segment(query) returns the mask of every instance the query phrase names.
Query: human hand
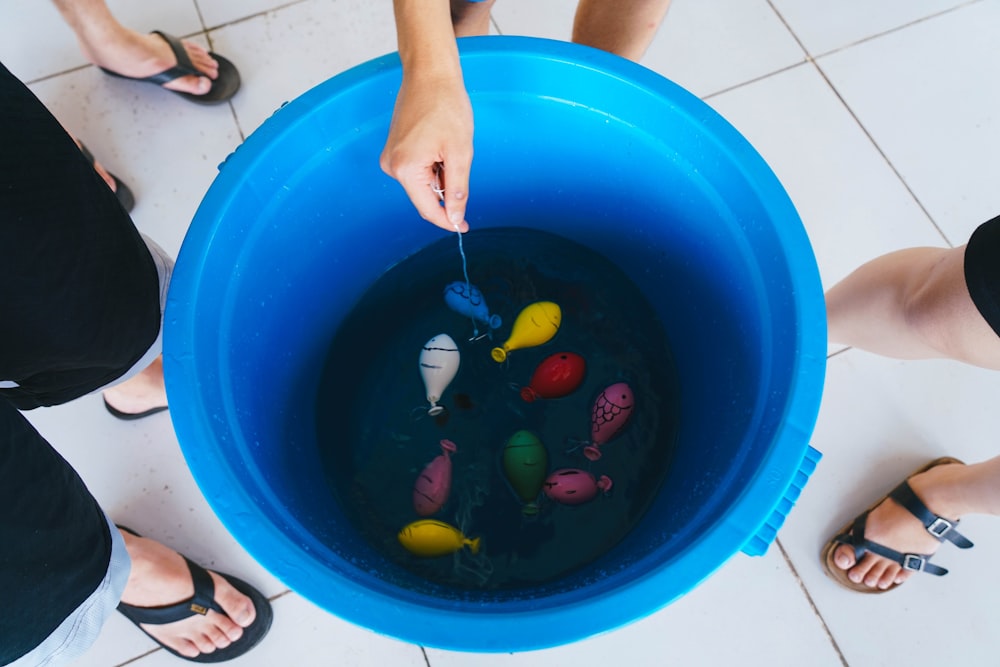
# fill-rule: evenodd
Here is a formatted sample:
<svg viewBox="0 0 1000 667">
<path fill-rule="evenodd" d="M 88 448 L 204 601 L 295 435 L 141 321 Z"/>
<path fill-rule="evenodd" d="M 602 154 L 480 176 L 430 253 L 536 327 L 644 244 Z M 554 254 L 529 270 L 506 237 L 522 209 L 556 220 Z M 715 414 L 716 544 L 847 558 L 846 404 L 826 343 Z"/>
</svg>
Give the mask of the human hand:
<svg viewBox="0 0 1000 667">
<path fill-rule="evenodd" d="M 460 77 L 426 78 L 405 76 L 397 97 L 389 134 L 380 159 L 382 170 L 400 182 L 421 217 L 446 231 L 468 232 L 469 227 L 465 220 L 468 192 L 468 182 L 472 159 L 473 119 L 471 103 Z M 443 207 L 436 191 L 436 187 L 443 189 Z"/>
</svg>

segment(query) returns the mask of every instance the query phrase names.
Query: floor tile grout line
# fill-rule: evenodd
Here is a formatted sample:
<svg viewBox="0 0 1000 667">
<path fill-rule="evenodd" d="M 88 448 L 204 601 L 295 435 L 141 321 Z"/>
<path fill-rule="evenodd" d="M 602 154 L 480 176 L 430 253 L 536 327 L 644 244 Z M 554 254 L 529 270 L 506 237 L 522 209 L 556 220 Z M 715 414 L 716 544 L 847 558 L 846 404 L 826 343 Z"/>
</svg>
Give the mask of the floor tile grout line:
<svg viewBox="0 0 1000 667">
<path fill-rule="evenodd" d="M 132 665 L 136 663 L 140 660 L 145 658 L 163 649 L 160 647 L 156 647 L 146 652 L 120 663 L 116 663 L 113 667 L 125 667 L 128 665 Z"/>
<path fill-rule="evenodd" d="M 806 56 L 802 60 L 754 77 L 701 96 L 702 101 L 707 101 L 710 99 L 742 88 L 803 66 L 810 62 Z"/>
<path fill-rule="evenodd" d="M 810 61 L 815 69 L 823 79 L 866 137 L 891 170 L 919 208 L 924 214 L 945 243 L 952 248 L 956 247 L 951 241 L 896 166 L 870 132 L 816 60 L 810 57 Z"/>
<path fill-rule="evenodd" d="M 928 15 L 815 56 L 811 54 L 806 46 L 783 15 L 774 4 L 772 0 L 767 0 L 768 4 L 801 48 L 808 62 L 810 62 L 877 151 L 946 244 L 954 249 L 954 245 L 900 172 L 868 130 L 820 65 L 818 59 L 879 38 L 884 36 L 965 8 L 977 4 L 983 0 L 971 0 L 933 14 Z"/>
<path fill-rule="evenodd" d="M 924 22 L 935 19 L 950 13 L 964 9 L 970 6 L 981 2 L 984 0 L 968 0 L 967 2 L 912 20 L 908 22 L 856 40 L 850 43 L 834 48 L 812 57 L 817 59 L 838 53 L 853 47 L 911 27 Z"/>
<path fill-rule="evenodd" d="M 290 1 L 273 7 L 211 26 L 206 26 L 202 19 L 201 23 L 203 27 L 203 32 L 206 33 L 218 30 L 235 25 L 281 10 L 300 4 L 304 4 L 307 0 L 290 0 Z M 199 17 L 202 15 L 199 10 Z"/>
<path fill-rule="evenodd" d="M 792 574 L 799 586 L 813 612 L 821 624 L 834 650 L 844 667 L 849 667 L 847 660 L 815 602 L 798 572 L 788 553 L 783 546 L 778 538 L 774 540 Z"/>
</svg>

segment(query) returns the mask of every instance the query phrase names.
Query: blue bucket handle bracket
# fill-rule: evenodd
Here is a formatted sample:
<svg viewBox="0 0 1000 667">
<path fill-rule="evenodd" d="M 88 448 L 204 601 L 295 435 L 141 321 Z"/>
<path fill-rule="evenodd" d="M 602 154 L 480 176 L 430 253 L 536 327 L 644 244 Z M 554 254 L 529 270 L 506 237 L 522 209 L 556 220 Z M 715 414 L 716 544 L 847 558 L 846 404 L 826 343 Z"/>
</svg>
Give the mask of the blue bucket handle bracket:
<svg viewBox="0 0 1000 667">
<path fill-rule="evenodd" d="M 746 543 L 742 549 L 743 553 L 752 556 L 761 556 L 765 554 L 801 493 L 805 485 L 822 457 L 822 453 L 808 445 L 798 469 L 777 505 L 763 525 Z"/>
</svg>

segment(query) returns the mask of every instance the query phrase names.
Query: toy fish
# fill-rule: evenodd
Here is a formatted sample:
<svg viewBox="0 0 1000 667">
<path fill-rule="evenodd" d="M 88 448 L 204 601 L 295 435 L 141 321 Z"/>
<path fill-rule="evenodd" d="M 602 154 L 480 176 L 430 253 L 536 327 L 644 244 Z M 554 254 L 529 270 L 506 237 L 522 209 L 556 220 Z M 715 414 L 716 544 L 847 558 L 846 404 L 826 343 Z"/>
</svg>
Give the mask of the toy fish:
<svg viewBox="0 0 1000 667">
<path fill-rule="evenodd" d="M 443 452 L 427 464 L 415 482 L 413 492 L 413 502 L 416 513 L 421 516 L 428 516 L 438 511 L 446 502 L 450 492 L 452 473 L 452 466 L 450 455 L 458 449 L 451 440 L 443 439 L 439 442 Z"/>
<path fill-rule="evenodd" d="M 545 301 L 530 303 L 519 314 L 514 323 L 510 337 L 501 347 L 491 349 L 491 356 L 498 364 L 506 359 L 509 352 L 514 350 L 542 345 L 552 339 L 559 329 L 561 322 L 561 309 L 559 305 L 553 302 Z"/>
<path fill-rule="evenodd" d="M 446 334 L 438 334 L 429 340 L 424 346 L 419 356 L 419 366 L 425 387 L 427 399 L 431 406 L 427 413 L 432 416 L 439 415 L 444 411 L 444 407 L 437 405 L 444 391 L 457 374 L 460 363 L 460 353 L 453 339 Z"/>
<path fill-rule="evenodd" d="M 480 538 L 469 539 L 456 527 L 441 521 L 430 519 L 424 519 L 410 523 L 399 532 L 398 539 L 402 546 L 414 555 L 421 557 L 436 557 L 451 554 L 467 546 L 472 554 L 478 554 Z"/>
<path fill-rule="evenodd" d="M 517 495 L 524 504 L 522 510 L 525 515 L 532 515 L 538 512 L 537 499 L 545 479 L 548 460 L 546 449 L 536 435 L 526 430 L 519 430 L 508 439 L 503 450 L 503 466 L 506 478 Z"/>
<path fill-rule="evenodd" d="M 586 363 L 581 355 L 570 352 L 561 352 L 549 356 L 540 363 L 534 372 L 528 386 L 521 389 L 520 394 L 523 400 L 531 402 L 539 398 L 548 399 L 563 397 L 575 391 L 583 381 L 586 369 Z"/>
<path fill-rule="evenodd" d="M 600 490 L 606 495 L 612 487 L 612 480 L 603 474 L 597 479 L 591 473 L 578 469 L 571 469 L 566 468 L 556 470 L 548 476 L 543 485 L 544 492 L 548 498 L 567 505 L 576 505 L 584 503 L 594 498 Z"/>
<path fill-rule="evenodd" d="M 632 390 L 627 383 L 621 382 L 610 385 L 604 389 L 594 402 L 591 415 L 591 432 L 590 445 L 584 447 L 583 453 L 590 461 L 595 461 L 601 458 L 600 446 L 606 443 L 618 435 L 628 422 L 632 414 L 634 406 L 634 398 Z"/>
<path fill-rule="evenodd" d="M 482 323 L 492 329 L 498 329 L 502 324 L 502 320 L 498 315 L 490 313 L 482 293 L 477 287 L 462 281 L 456 281 L 447 285 L 444 290 L 444 298 L 448 307 L 460 314 Z"/>
</svg>

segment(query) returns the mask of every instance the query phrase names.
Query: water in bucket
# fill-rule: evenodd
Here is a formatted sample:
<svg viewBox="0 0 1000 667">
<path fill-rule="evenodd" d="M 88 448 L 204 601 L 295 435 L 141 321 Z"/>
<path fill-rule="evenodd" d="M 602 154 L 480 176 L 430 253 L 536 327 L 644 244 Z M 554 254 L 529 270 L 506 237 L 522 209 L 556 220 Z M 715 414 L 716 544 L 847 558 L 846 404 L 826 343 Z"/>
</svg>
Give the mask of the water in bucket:
<svg viewBox="0 0 1000 667">
<path fill-rule="evenodd" d="M 391 563 L 436 583 L 467 589 L 515 589 L 552 581 L 596 559 L 624 537 L 654 499 L 668 468 L 678 428 L 679 386 L 668 342 L 658 318 L 635 286 L 614 265 L 590 249 L 554 234 L 521 227 L 470 232 L 464 238 L 470 277 L 504 325 L 475 340 L 474 331 L 490 330 L 445 306 L 443 287 L 463 277 L 454 237 L 444 238 L 387 270 L 344 320 L 330 346 L 317 403 L 317 433 L 329 483 L 361 535 Z M 575 469 L 612 482 L 611 490 L 578 505 L 563 504 L 540 491 L 532 504 L 519 497 L 502 464 L 504 444 L 518 431 L 528 431 L 541 442 L 547 455 L 546 476 L 560 469 Z M 441 397 L 444 413 L 430 417 L 417 361 L 423 343 L 443 332 L 456 342 L 461 354 L 460 370 Z M 603 388 L 624 381 L 634 390 L 635 412 L 619 435 L 601 446 L 602 457 L 593 462 L 583 454 L 591 434 L 591 409 Z M 543 299 L 559 303 L 563 319 L 555 337 L 541 346 L 512 350 L 502 364 L 491 358 L 491 349 L 503 343 L 523 306 Z M 527 402 L 520 395 L 539 363 L 559 350 L 581 355 L 587 363 L 583 383 L 568 396 Z M 428 517 L 417 516 L 413 506 L 414 483 L 426 464 L 441 453 L 441 440 L 453 442 L 451 487 L 445 505 Z M 396 535 L 408 524 L 425 518 L 444 522 L 461 532 L 455 552 L 435 557 L 416 556 L 403 547 Z M 468 543 L 478 539 L 476 554 Z"/>
</svg>

